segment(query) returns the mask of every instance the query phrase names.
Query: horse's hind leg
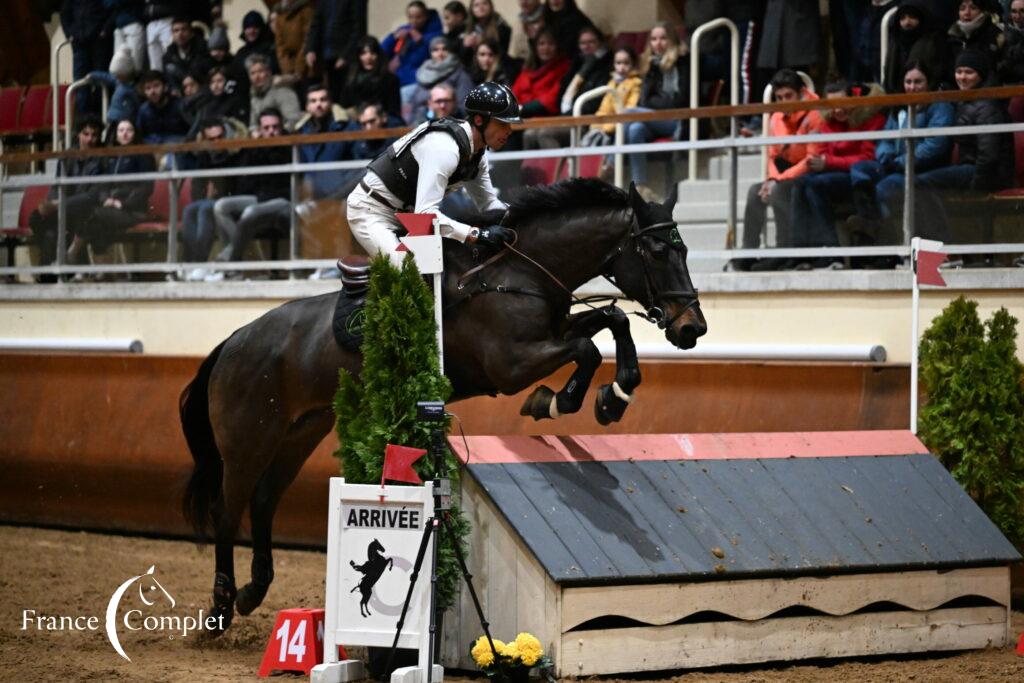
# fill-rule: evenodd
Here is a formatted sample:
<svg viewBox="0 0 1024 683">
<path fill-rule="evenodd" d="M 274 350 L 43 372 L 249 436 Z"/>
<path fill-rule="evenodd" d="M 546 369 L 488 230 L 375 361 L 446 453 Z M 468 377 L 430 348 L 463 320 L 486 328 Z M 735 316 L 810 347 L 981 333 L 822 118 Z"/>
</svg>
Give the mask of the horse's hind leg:
<svg viewBox="0 0 1024 683">
<path fill-rule="evenodd" d="M 250 499 L 250 510 L 253 551 L 251 570 L 251 581 L 240 589 L 237 596 L 236 607 L 239 614 L 248 615 L 262 603 L 274 578 L 272 551 L 272 523 L 276 508 L 284 492 L 294 480 L 305 461 L 331 426 L 332 417 L 331 413 L 318 413 L 300 421 L 299 425 L 293 428 L 277 450 L 277 455 L 260 478 Z"/>
</svg>

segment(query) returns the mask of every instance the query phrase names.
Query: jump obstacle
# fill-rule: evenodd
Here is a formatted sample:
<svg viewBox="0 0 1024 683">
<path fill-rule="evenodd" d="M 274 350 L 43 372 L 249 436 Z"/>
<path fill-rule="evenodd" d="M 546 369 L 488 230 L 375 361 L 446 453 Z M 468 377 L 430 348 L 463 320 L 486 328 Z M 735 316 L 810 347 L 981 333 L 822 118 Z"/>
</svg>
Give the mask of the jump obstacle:
<svg viewBox="0 0 1024 683">
<path fill-rule="evenodd" d="M 1010 564 L 1021 560 L 1019 553 L 910 431 L 575 436 L 569 437 L 468 437 L 469 458 L 461 437 L 449 441 L 466 466 L 462 479 L 462 506 L 471 524 L 469 564 L 496 637 L 510 638 L 522 630 L 538 635 L 560 676 L 607 674 L 787 660 L 1000 647 L 1010 642 Z M 480 629 L 472 606 L 466 595 L 445 617 L 444 666 L 474 668 L 467 654 Z"/>
</svg>

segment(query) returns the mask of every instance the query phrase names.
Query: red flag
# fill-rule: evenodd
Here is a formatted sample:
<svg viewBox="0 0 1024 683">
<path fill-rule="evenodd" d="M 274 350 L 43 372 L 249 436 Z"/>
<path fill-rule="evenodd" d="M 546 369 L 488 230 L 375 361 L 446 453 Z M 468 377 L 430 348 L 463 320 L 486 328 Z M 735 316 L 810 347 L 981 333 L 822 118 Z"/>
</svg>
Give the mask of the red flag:
<svg viewBox="0 0 1024 683">
<path fill-rule="evenodd" d="M 922 284 L 944 286 L 947 284 L 938 270 L 939 266 L 947 260 L 947 256 L 945 253 L 920 250 L 917 251 L 917 269 L 916 276 L 918 284 Z"/>
<path fill-rule="evenodd" d="M 422 481 L 411 465 L 428 452 L 423 449 L 387 444 L 385 454 L 382 476 L 382 487 L 385 480 L 399 481 L 421 485 Z"/>
</svg>

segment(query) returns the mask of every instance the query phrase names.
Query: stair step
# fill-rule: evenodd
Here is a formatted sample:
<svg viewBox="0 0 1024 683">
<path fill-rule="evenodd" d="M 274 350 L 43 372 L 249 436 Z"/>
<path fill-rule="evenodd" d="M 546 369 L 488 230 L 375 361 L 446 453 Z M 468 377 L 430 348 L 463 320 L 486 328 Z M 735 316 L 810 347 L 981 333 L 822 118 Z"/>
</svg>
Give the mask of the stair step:
<svg viewBox="0 0 1024 683">
<path fill-rule="evenodd" d="M 738 160 L 738 168 L 741 185 L 745 179 L 748 184 L 762 178 L 763 174 L 760 154 L 740 154 Z M 730 170 L 729 155 L 719 155 L 709 159 L 708 170 L 708 177 L 712 180 L 723 180 L 728 179 Z"/>
</svg>

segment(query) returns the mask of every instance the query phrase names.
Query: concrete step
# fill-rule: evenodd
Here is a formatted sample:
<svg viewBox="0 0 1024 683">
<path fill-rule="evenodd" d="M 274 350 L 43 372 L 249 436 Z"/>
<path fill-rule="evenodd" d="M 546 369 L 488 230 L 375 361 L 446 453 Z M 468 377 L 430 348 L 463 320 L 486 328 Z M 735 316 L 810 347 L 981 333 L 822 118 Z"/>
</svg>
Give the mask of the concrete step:
<svg viewBox="0 0 1024 683">
<path fill-rule="evenodd" d="M 14 227 L 18 225 L 19 214 L 23 190 L 10 190 L 3 192 L 2 199 L 2 215 L 0 215 L 0 224 L 4 227 Z"/>
<path fill-rule="evenodd" d="M 740 185 L 749 184 L 763 178 L 763 171 L 760 154 L 740 154 L 738 160 Z M 728 180 L 730 168 L 729 155 L 718 155 L 709 159 L 708 168 L 708 179 L 713 180 Z"/>
<path fill-rule="evenodd" d="M 725 248 L 727 232 L 727 227 L 724 222 L 717 223 L 695 224 L 680 225 L 679 232 L 690 251 L 699 250 L 716 250 Z"/>
<path fill-rule="evenodd" d="M 702 201 L 687 201 L 677 203 L 672 217 L 681 225 L 688 224 L 699 224 L 719 222 L 724 224 L 728 217 L 728 206 L 725 196 L 717 201 L 706 198 Z M 742 221 L 745 204 L 745 194 L 737 204 L 737 221 Z"/>
</svg>

